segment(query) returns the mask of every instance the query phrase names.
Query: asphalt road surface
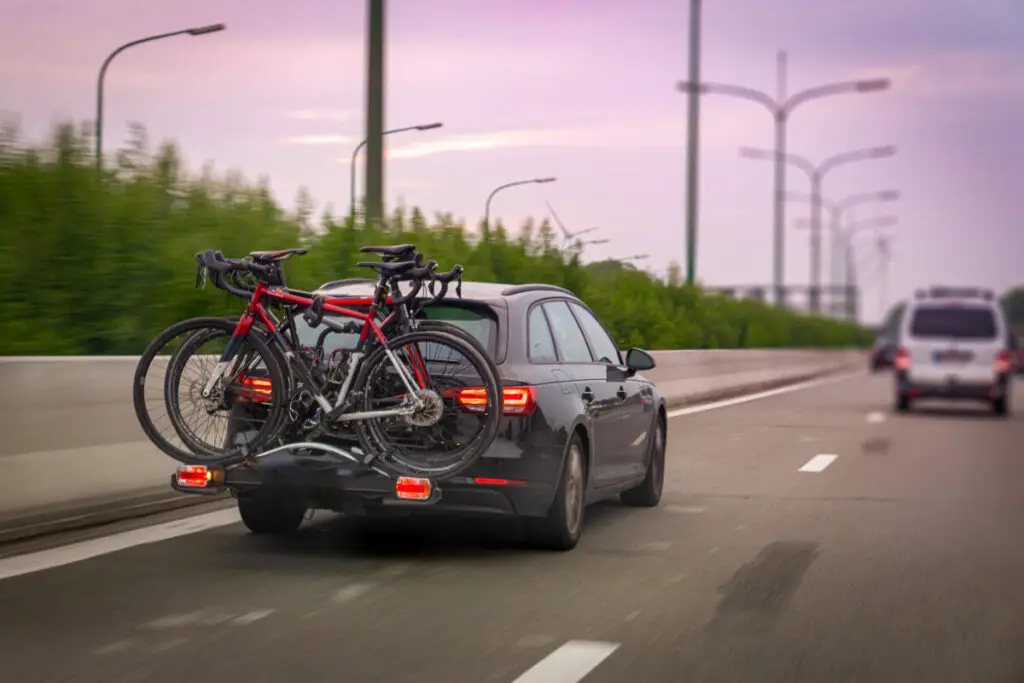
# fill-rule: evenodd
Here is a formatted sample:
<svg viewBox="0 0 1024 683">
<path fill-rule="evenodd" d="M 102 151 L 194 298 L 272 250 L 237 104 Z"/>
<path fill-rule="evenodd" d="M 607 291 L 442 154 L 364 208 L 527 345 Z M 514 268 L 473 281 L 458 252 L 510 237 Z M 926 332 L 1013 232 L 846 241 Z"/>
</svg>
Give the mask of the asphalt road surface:
<svg viewBox="0 0 1024 683">
<path fill-rule="evenodd" d="M 32 549 L 34 553 L 0 560 L 0 682 L 23 683 L 270 682 L 406 683 L 688 683 L 692 682 L 785 683 L 1019 683 L 1024 680 L 1024 411 L 1002 420 L 968 404 L 903 416 L 890 413 L 890 378 L 860 376 L 671 419 L 668 476 L 663 504 L 657 509 L 629 509 L 611 504 L 590 509 L 586 535 L 577 550 L 563 555 L 525 550 L 514 527 L 491 524 L 362 523 L 325 516 L 286 541 L 248 536 L 228 509 L 94 541 L 126 549 L 37 571 L 28 570 L 77 559 L 90 545 Z"/>
</svg>

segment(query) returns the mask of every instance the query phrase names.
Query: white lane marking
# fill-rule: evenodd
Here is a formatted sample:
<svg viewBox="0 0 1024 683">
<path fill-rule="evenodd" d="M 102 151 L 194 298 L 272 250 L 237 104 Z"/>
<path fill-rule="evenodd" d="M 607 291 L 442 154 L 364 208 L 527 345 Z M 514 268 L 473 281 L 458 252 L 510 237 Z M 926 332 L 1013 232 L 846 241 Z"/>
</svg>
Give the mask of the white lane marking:
<svg viewBox="0 0 1024 683">
<path fill-rule="evenodd" d="M 640 550 L 665 551 L 672 547 L 672 543 L 668 541 L 651 541 L 640 544 Z"/>
<path fill-rule="evenodd" d="M 154 543 L 234 524 L 240 522 L 237 510 L 228 509 L 189 518 L 138 529 L 51 549 L 0 559 L 0 580 L 70 564 L 141 545 Z"/>
<path fill-rule="evenodd" d="M 833 454 L 820 454 L 813 457 L 798 470 L 800 472 L 808 472 L 819 473 L 823 471 L 839 457 Z"/>
<path fill-rule="evenodd" d="M 242 626 L 248 625 L 266 617 L 273 613 L 275 609 L 265 609 L 263 610 L 253 611 L 236 618 L 231 623 Z"/>
<path fill-rule="evenodd" d="M 881 412 L 870 412 L 866 417 L 866 421 L 871 424 L 876 424 L 881 423 L 885 421 L 885 414 Z"/>
<path fill-rule="evenodd" d="M 668 505 L 664 508 L 666 512 L 674 514 L 701 514 L 707 511 L 707 507 L 697 506 Z"/>
<path fill-rule="evenodd" d="M 352 601 L 370 591 L 375 585 L 371 583 L 354 583 L 338 590 L 334 595 L 332 600 L 337 603 L 343 603 Z"/>
<path fill-rule="evenodd" d="M 569 641 L 550 654 L 513 681 L 513 683 L 577 683 L 617 649 L 621 644 L 595 641 Z"/>
<path fill-rule="evenodd" d="M 826 377 L 753 394 L 745 395 L 725 400 L 668 411 L 667 417 L 672 418 L 704 412 L 717 409 L 729 407 L 805 389 L 826 385 L 865 375 L 865 370 L 856 372 Z"/>
</svg>

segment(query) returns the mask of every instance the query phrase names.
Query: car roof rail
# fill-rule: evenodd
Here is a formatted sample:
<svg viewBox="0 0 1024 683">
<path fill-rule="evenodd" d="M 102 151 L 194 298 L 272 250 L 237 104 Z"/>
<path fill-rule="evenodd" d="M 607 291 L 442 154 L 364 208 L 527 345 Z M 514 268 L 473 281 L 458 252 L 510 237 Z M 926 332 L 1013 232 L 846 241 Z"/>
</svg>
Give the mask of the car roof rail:
<svg viewBox="0 0 1024 683">
<path fill-rule="evenodd" d="M 569 290 L 558 286 L 545 284 L 524 284 L 508 287 L 502 291 L 501 295 L 505 297 L 535 291 L 548 291 L 561 293 L 576 297 L 575 294 Z"/>
<path fill-rule="evenodd" d="M 323 289 L 334 288 L 346 285 L 359 284 L 375 284 L 377 280 L 370 278 L 352 278 L 348 279 L 344 279 L 326 282 L 318 287 L 318 289 Z"/>
</svg>

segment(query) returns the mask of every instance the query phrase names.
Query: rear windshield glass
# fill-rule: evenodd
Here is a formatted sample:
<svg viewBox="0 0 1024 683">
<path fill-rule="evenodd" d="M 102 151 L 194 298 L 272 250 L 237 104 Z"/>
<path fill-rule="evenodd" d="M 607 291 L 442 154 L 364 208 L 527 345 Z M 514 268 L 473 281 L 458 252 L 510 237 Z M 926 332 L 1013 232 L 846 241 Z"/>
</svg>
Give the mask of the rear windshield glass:
<svg viewBox="0 0 1024 683">
<path fill-rule="evenodd" d="M 997 338 L 997 322 L 993 311 L 986 307 L 950 307 L 921 307 L 914 311 L 910 329 L 911 335 L 917 338 L 945 338 L 987 340 Z"/>
<path fill-rule="evenodd" d="M 460 327 L 479 341 L 492 357 L 496 354 L 497 326 L 496 316 L 485 308 L 440 304 L 427 307 L 421 314 L 422 318 L 441 321 Z M 337 349 L 350 350 L 354 348 L 358 340 L 358 333 L 346 334 L 332 332 L 324 339 L 324 350 L 328 354 Z M 315 346 L 318 336 L 325 330 L 322 325 L 313 330 L 304 321 L 301 316 L 296 316 L 296 325 L 300 343 L 304 346 Z M 421 349 L 421 353 L 428 357 L 433 355 L 429 349 Z M 365 311 L 365 307 L 352 307 L 356 310 Z"/>
</svg>

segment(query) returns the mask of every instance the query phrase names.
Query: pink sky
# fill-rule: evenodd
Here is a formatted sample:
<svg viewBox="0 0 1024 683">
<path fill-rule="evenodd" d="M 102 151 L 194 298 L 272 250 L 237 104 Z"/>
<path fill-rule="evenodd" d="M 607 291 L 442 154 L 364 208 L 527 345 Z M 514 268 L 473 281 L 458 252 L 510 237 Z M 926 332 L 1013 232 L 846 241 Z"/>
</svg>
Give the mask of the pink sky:
<svg viewBox="0 0 1024 683">
<path fill-rule="evenodd" d="M 493 213 L 508 223 L 545 215 L 549 200 L 571 231 L 597 225 L 609 244 L 589 248 L 590 259 L 648 252 L 653 271 L 684 260 L 685 99 L 673 86 L 686 75 L 687 3 L 680 0 L 390 0 L 386 127 L 444 121 L 442 130 L 396 135 L 388 140 L 387 199 L 479 221 L 486 196 L 497 185 L 524 178 L 557 175 L 558 183 L 512 189 L 495 198 Z M 891 76 L 896 86 L 890 93 L 838 97 L 806 104 L 792 118 L 789 150 L 817 162 L 836 153 L 885 144 L 899 145 L 897 158 L 843 167 L 828 177 L 824 194 L 834 199 L 865 191 L 899 188 L 904 198 L 896 205 L 865 209 L 858 217 L 896 212 L 888 299 L 905 296 L 919 285 L 940 282 L 1008 287 L 1024 280 L 1024 237 L 1018 207 L 1024 140 L 1024 9 L 1014 0 L 868 0 L 840 3 L 817 0 L 715 0 L 704 4 L 704 79 L 773 90 L 776 49 L 789 50 L 791 90 L 869 74 Z M 180 0 L 174 3 L 140 3 L 135 0 L 7 0 L 0 30 L 0 110 L 18 113 L 28 135 L 41 138 L 56 119 L 93 117 L 96 71 L 107 53 L 119 44 L 146 35 L 220 21 L 230 28 L 219 34 L 169 39 L 130 50 L 118 57 L 107 76 L 107 150 L 123 141 L 130 120 L 144 123 L 154 138 L 175 138 L 194 170 L 207 160 L 257 176 L 266 172 L 286 205 L 305 184 L 321 206 L 347 207 L 350 152 L 363 135 L 364 1 Z M 703 100 L 699 278 L 711 285 L 767 284 L 771 277 L 771 163 L 739 158 L 738 146 L 771 147 L 771 118 L 754 103 L 708 96 Z M 787 282 L 808 281 L 807 231 L 788 231 Z M 869 320 L 880 316 L 879 282 L 865 282 L 865 314 Z M 876 275 L 869 233 L 861 240 L 865 277 Z M 791 168 L 789 187 L 806 192 L 806 177 Z M 789 204 L 789 219 L 806 217 L 805 205 Z"/>
</svg>

